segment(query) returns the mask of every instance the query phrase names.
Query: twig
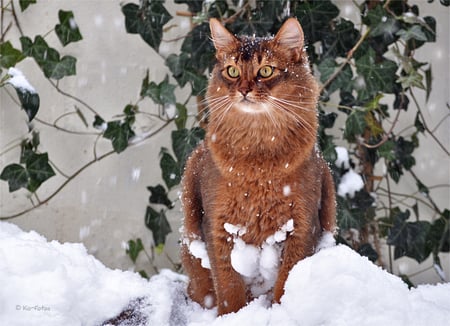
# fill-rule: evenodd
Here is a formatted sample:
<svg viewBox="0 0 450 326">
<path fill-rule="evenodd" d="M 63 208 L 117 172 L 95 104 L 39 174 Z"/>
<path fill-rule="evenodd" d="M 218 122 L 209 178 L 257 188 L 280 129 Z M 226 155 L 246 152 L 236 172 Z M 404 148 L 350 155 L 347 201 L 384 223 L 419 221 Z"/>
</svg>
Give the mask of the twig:
<svg viewBox="0 0 450 326">
<path fill-rule="evenodd" d="M 371 30 L 369 26 L 363 35 L 362 35 L 358 41 L 353 47 L 353 48 L 348 51 L 346 59 L 337 69 L 325 82 L 320 88 L 320 93 L 322 93 L 327 86 L 341 73 L 344 68 L 351 60 L 355 51 L 356 51 L 369 34 Z"/>
<path fill-rule="evenodd" d="M 108 157 L 116 152 L 112 150 L 100 156 L 95 158 L 84 165 L 71 175 L 51 194 L 45 199 L 41 201 L 36 205 L 13 214 L 6 216 L 0 216 L 0 220 L 9 220 L 25 214 L 48 203 L 51 200 L 69 184 L 73 180 L 80 174 L 89 167 L 95 163 L 100 161 Z M 129 148 L 137 145 L 158 133 L 162 130 L 169 125 L 172 120 L 170 120 L 157 129 L 153 132 L 149 134 L 138 142 L 128 145 Z"/>
<path fill-rule="evenodd" d="M 422 123 L 425 129 L 435 141 L 447 155 L 448 156 L 450 156 L 450 152 L 449 151 L 440 141 L 429 128 L 426 123 L 424 116 L 422 112 L 419 104 L 411 88 L 410 87 L 409 91 L 412 98 L 417 108 L 418 112 L 422 119 Z"/>
<path fill-rule="evenodd" d="M 389 140 L 389 136 L 392 132 L 395 126 L 399 119 L 399 117 L 401 110 L 399 109 L 397 109 L 397 113 L 395 118 L 393 122 L 391 127 L 388 132 L 383 135 L 382 140 L 376 144 L 372 145 L 364 142 L 361 143 L 364 147 L 372 149 L 377 148 L 381 146 L 387 141 Z"/>
</svg>

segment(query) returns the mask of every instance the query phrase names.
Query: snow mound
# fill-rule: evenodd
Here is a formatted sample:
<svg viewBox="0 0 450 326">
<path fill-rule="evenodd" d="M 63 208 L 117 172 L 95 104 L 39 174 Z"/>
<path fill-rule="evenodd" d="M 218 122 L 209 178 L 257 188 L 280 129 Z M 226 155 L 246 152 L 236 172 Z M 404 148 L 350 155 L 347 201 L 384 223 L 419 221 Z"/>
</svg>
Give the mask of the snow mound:
<svg viewBox="0 0 450 326">
<path fill-rule="evenodd" d="M 136 324 L 131 320 L 123 321 L 121 325 L 199 325 L 331 325 L 335 326 L 344 325 L 447 325 L 450 318 L 450 284 L 424 285 L 410 291 L 399 278 L 384 271 L 345 246 L 339 246 L 323 249 L 313 256 L 298 263 L 291 272 L 286 284 L 286 291 L 280 303 L 272 306 L 263 295 L 236 313 L 216 317 L 216 309 L 206 310 L 189 300 L 186 295 L 187 277 L 166 270 L 146 281 L 135 273 L 109 269 L 87 253 L 81 244 L 51 242 L 34 232 L 24 232 L 12 224 L 0 222 L 0 325 L 111 325 L 114 318 L 122 313 L 138 309 Z M 129 304 L 133 302 L 139 302 L 136 308 Z"/>
</svg>

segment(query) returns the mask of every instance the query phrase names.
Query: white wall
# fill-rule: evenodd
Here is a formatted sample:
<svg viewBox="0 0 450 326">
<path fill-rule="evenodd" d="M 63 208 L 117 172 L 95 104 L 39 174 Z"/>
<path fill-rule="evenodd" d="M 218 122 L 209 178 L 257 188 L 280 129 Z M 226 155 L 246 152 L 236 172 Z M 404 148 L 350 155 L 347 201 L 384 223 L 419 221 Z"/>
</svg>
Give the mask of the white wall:
<svg viewBox="0 0 450 326">
<path fill-rule="evenodd" d="M 145 187 L 161 183 L 158 154 L 161 146 L 170 147 L 170 132 L 163 132 L 140 146 L 130 148 L 120 155 L 113 155 L 89 168 L 72 181 L 48 204 L 10 221 L 27 230 L 35 230 L 48 238 L 66 242 L 83 242 L 89 251 L 110 267 L 128 269 L 134 267 L 123 248 L 123 242 L 140 237 L 148 248 L 151 241 L 151 235 L 144 225 L 143 220 L 149 193 Z M 38 4 L 30 6 L 19 18 L 24 34 L 32 38 L 38 34 L 44 34 L 53 28 L 58 21 L 58 9 L 72 10 L 84 39 L 63 49 L 53 32 L 46 39 L 50 46 L 58 49 L 61 53 L 74 55 L 78 59 L 76 76 L 64 78 L 60 84 L 61 88 L 88 103 L 109 120 L 127 105 L 136 101 L 146 69 L 150 70 L 150 77 L 159 82 L 168 71 L 160 57 L 137 35 L 126 34 L 124 26 L 124 18 L 120 8 L 121 1 L 96 0 L 88 1 L 61 1 L 39 0 Z M 432 4 L 417 0 L 425 12 L 438 20 L 438 41 L 433 45 L 427 45 L 425 50 L 417 52 L 419 60 L 432 62 L 434 77 L 433 91 L 429 103 L 424 107 L 429 126 L 435 126 L 448 112 L 445 106 L 449 101 L 449 35 L 448 8 L 441 6 L 437 0 Z M 69 135 L 35 121 L 34 125 L 41 134 L 41 152 L 50 152 L 50 159 L 70 175 L 85 163 L 92 159 L 94 136 Z M 63 113 L 73 111 L 74 106 L 83 107 L 72 100 L 57 93 L 44 78 L 34 62 L 29 58 L 18 65 L 38 91 L 42 101 L 38 118 L 51 122 Z M 421 137 L 421 151 L 415 154 L 418 164 L 413 170 L 431 185 L 449 182 L 449 160 L 437 147 L 433 140 L 428 137 Z M 25 113 L 20 112 L 3 87 L 0 91 L 1 116 L 0 152 L 19 142 L 27 133 Z M 6 182 L 0 182 L 1 216 L 8 215 L 28 207 L 29 201 L 27 191 L 19 191 L 10 195 Z M 186 10 L 186 5 L 177 5 L 167 0 L 166 6 L 175 18 L 169 24 L 177 24 L 163 38 L 172 39 L 187 32 L 189 20 L 175 15 L 176 10 Z M 178 228 L 181 218 L 179 206 L 168 215 L 174 231 L 167 239 L 167 252 L 172 260 L 178 261 Z M 64 177 L 58 176 L 49 180 L 39 191 L 40 199 L 45 198 L 64 181 Z M 433 192 L 440 207 L 449 207 L 449 188 L 436 188 Z M 17 162 L 20 150 L 16 148 L 0 157 L 1 168 L 12 162 Z M 449 147 L 449 118 L 435 134 Z M 60 122 L 65 127 L 83 130 L 82 125 L 75 116 Z M 417 282 L 438 282 L 436 275 L 431 271 L 412 279 Z M 356 15 L 351 0 L 343 0 L 338 3 L 348 15 Z M 180 46 L 180 42 L 162 43 L 161 51 L 166 54 Z M 18 30 L 14 27 L 6 36 L 19 48 Z M 406 269 L 409 273 L 420 268 L 403 259 L 400 267 Z M 163 255 L 156 258 L 159 267 L 171 267 L 170 262 Z M 101 140 L 98 147 L 100 153 L 110 149 L 109 141 Z M 446 273 L 450 277 L 448 254 L 442 262 L 446 267 Z M 139 104 L 148 110 L 154 105 L 149 100 Z M 158 123 L 155 119 L 142 127 L 156 128 Z M 407 189 L 415 189 L 415 184 L 406 182 L 400 186 Z M 137 268 L 151 269 L 142 258 Z M 189 109 L 195 113 L 196 105 L 190 105 Z M 424 102 L 422 93 L 419 101 Z"/>
</svg>

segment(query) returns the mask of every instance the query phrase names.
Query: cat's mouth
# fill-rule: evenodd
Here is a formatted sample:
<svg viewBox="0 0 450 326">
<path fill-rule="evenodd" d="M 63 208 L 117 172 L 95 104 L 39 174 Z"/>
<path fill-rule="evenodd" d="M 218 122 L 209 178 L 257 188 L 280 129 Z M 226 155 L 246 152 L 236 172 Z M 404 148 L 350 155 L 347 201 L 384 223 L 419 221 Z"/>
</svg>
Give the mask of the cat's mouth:
<svg viewBox="0 0 450 326">
<path fill-rule="evenodd" d="M 241 112 L 253 114 L 264 113 L 268 111 L 269 107 L 263 102 L 256 102 L 251 99 L 245 98 L 244 97 L 241 101 L 235 104 L 235 107 L 241 111 Z"/>
</svg>

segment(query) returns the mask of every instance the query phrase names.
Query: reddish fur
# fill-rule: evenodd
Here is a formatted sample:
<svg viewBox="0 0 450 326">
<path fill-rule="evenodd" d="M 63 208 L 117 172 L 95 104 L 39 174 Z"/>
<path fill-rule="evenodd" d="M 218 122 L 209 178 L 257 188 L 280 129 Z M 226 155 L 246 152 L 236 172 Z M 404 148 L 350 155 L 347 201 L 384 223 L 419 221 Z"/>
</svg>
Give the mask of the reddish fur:
<svg viewBox="0 0 450 326">
<path fill-rule="evenodd" d="M 190 255 L 186 242 L 182 246 L 182 264 L 190 279 L 188 290 L 190 298 L 205 306 L 205 297 L 209 295 L 220 315 L 238 310 L 252 299 L 241 276 L 231 267 L 230 254 L 234 244 L 227 240 L 230 236 L 224 228 L 224 223 L 247 226 L 247 232 L 242 237 L 245 243 L 259 246 L 291 218 L 294 222 L 294 231 L 290 233 L 284 243 L 278 277 L 272 292 L 274 302 L 279 302 L 284 290 L 284 284 L 291 269 L 298 261 L 313 254 L 323 231 L 335 232 L 335 197 L 333 181 L 326 163 L 315 150 L 317 123 L 316 107 L 318 94 L 318 86 L 310 72 L 306 54 L 303 50 L 303 34 L 296 19 L 289 19 L 274 38 L 261 40 L 259 47 L 247 61 L 238 50 L 243 41 L 231 35 L 215 20 L 211 20 L 211 31 L 217 51 L 218 62 L 213 72 L 208 89 L 207 96 L 210 106 L 210 120 L 205 141 L 194 151 L 187 163 L 183 180 L 184 238 L 188 240 L 200 239 L 205 242 L 212 269 L 202 268 L 200 260 Z M 278 68 L 270 78 L 260 81 L 255 75 L 259 68 L 265 65 Z M 275 97 L 292 101 L 293 105 L 286 104 L 284 109 L 268 103 L 267 97 L 269 93 Z M 242 74 L 238 79 L 229 79 L 223 70 L 229 65 L 236 65 Z M 264 101 L 269 112 L 248 113 L 241 110 L 242 104 L 249 110 L 257 109 Z M 221 96 L 227 96 L 230 107 L 215 102 Z M 248 93 L 254 104 L 243 104 L 243 94 Z M 287 196 L 283 191 L 284 185 L 289 185 L 291 191 Z"/>
</svg>

